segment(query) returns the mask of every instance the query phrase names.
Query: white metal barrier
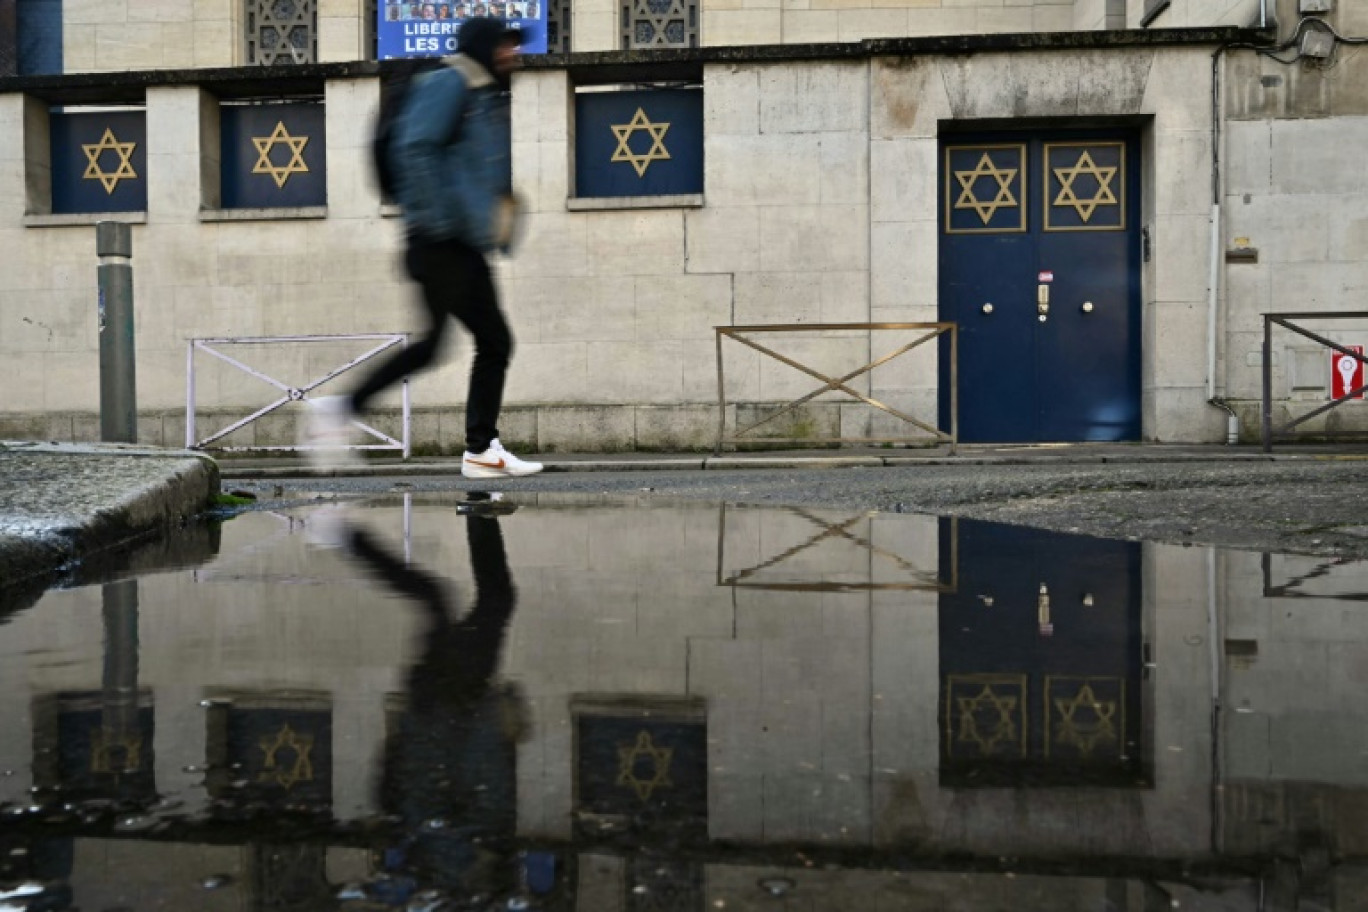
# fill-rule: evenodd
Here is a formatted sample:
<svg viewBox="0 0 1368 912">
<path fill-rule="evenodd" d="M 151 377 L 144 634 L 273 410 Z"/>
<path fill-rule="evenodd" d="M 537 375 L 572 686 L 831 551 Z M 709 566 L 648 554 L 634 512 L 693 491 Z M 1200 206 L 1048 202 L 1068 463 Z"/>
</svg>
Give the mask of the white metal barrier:
<svg viewBox="0 0 1368 912">
<path fill-rule="evenodd" d="M 348 335 L 308 335 L 294 336 L 190 339 L 188 344 L 187 373 L 186 447 L 201 449 L 266 415 L 292 402 L 309 402 L 308 394 L 330 380 L 398 345 L 407 345 L 408 334 L 352 334 Z M 202 351 L 282 391 L 284 395 L 251 414 L 204 438 L 196 440 L 195 369 L 195 351 Z M 335 343 L 348 341 L 374 341 L 379 343 L 375 347 L 299 387 L 293 387 L 215 348 L 215 346 L 317 343 Z M 379 442 L 353 445 L 347 449 L 374 450 L 399 450 L 406 460 L 411 454 L 410 394 L 407 378 L 402 383 L 402 439 L 396 439 L 360 421 L 352 423 Z M 258 446 L 225 446 L 215 448 L 225 451 L 260 450 L 300 451 L 313 448 L 305 445 L 262 445 Z"/>
</svg>

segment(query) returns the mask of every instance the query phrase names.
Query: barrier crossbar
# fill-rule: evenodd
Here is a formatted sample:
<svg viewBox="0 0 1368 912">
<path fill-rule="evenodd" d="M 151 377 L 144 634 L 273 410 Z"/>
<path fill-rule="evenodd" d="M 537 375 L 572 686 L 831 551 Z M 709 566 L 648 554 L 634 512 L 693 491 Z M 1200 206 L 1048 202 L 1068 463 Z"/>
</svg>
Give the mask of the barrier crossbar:
<svg viewBox="0 0 1368 912">
<path fill-rule="evenodd" d="M 216 441 L 293 402 L 308 402 L 310 392 L 342 374 L 398 345 L 407 345 L 408 333 L 378 334 L 308 335 L 265 337 L 207 338 L 190 339 L 187 348 L 187 380 L 186 447 L 190 449 L 207 449 Z M 197 351 L 207 354 L 281 391 L 283 395 L 260 409 L 201 439 L 196 439 L 196 410 L 195 355 Z M 350 341 L 370 341 L 379 343 L 362 354 L 297 387 L 287 384 L 215 347 L 273 344 L 332 343 Z M 391 451 L 398 450 L 406 460 L 411 454 L 411 415 L 409 385 L 406 377 L 402 384 L 402 438 L 397 439 L 359 420 L 351 422 L 376 442 L 349 445 L 346 449 Z M 315 447 L 297 445 L 222 446 L 213 448 L 225 451 L 306 451 Z"/>
<path fill-rule="evenodd" d="M 827 392 L 840 392 L 891 415 L 931 436 L 936 441 L 948 443 L 953 455 L 958 445 L 958 384 L 957 369 L 958 343 L 957 324 L 947 322 L 927 323 L 904 323 L 775 324 L 715 326 L 719 408 L 718 429 L 714 453 L 720 455 L 724 445 L 746 442 L 818 444 L 833 443 L 926 443 L 926 436 L 868 437 L 815 437 L 793 438 L 744 436 Z M 947 333 L 949 337 L 950 383 L 950 428 L 948 432 L 853 389 L 848 382 Z M 728 337 L 742 344 L 820 381 L 824 384 L 728 436 L 726 432 L 726 399 L 722 340 Z M 882 356 L 838 377 L 830 376 L 746 337 L 747 334 L 843 331 L 886 331 L 890 330 L 921 331 L 922 335 Z"/>
<path fill-rule="evenodd" d="M 1332 312 L 1292 312 L 1263 313 L 1261 431 L 1263 452 L 1271 453 L 1274 440 L 1290 438 L 1292 429 L 1361 395 L 1368 389 L 1368 383 L 1346 391 L 1343 395 L 1333 398 L 1330 402 L 1275 428 L 1272 417 L 1272 332 L 1275 325 L 1318 343 L 1341 354 L 1357 360 L 1360 364 L 1368 365 L 1368 357 L 1345 346 L 1295 324 L 1293 320 L 1360 320 L 1368 318 L 1368 312 Z"/>
</svg>

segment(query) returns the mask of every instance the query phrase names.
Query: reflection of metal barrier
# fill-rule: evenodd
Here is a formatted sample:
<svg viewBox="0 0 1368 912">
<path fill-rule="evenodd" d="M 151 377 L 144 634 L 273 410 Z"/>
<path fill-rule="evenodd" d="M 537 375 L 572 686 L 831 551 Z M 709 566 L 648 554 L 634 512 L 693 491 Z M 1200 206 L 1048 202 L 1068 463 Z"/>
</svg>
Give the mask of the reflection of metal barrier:
<svg viewBox="0 0 1368 912">
<path fill-rule="evenodd" d="M 201 448 L 292 402 L 308 402 L 308 393 L 349 370 L 397 345 L 407 345 L 407 334 L 355 334 L 263 337 L 190 339 L 188 347 L 187 375 L 186 448 Z M 197 350 L 213 356 L 283 392 L 283 396 L 244 418 L 202 439 L 196 440 L 195 369 L 195 354 Z M 348 342 L 349 341 L 380 341 L 375 347 L 300 387 L 292 387 L 216 349 L 212 346 Z M 402 440 L 398 440 L 359 421 L 351 422 L 379 442 L 350 446 L 346 449 L 381 450 L 400 450 L 406 459 L 411 453 L 409 385 L 406 378 L 402 385 Z M 229 446 L 216 448 L 226 451 L 249 450 L 306 450 L 312 447 L 297 445 L 261 445 L 257 446 Z"/>
<path fill-rule="evenodd" d="M 1263 552 L 1261 560 L 1263 583 L 1263 596 L 1271 598 L 1302 599 L 1317 599 L 1335 601 L 1368 602 L 1368 592 L 1351 589 L 1342 592 L 1326 591 L 1312 591 L 1320 584 L 1331 583 L 1336 575 L 1335 570 L 1345 567 L 1353 585 L 1362 585 L 1357 578 L 1367 575 L 1361 572 L 1355 573 L 1363 567 L 1363 562 L 1348 558 L 1326 558 L 1304 557 L 1299 559 L 1312 565 L 1310 569 L 1302 573 L 1293 575 L 1284 567 L 1285 582 L 1274 585 L 1273 553 Z M 1295 559 L 1294 555 L 1278 555 L 1285 564 Z"/>
<path fill-rule="evenodd" d="M 1275 324 L 1323 345 L 1362 364 L 1368 364 L 1368 357 L 1349 348 L 1294 324 L 1291 320 L 1339 320 L 1368 318 L 1368 312 L 1307 312 L 1303 313 L 1263 313 L 1262 384 L 1262 443 L 1264 453 L 1271 452 L 1274 438 L 1291 436 L 1290 431 L 1295 427 L 1336 407 L 1368 390 L 1368 383 L 1349 390 L 1332 401 L 1288 422 L 1275 430 L 1272 421 L 1272 330 Z"/>
<path fill-rule="evenodd" d="M 754 514 L 765 519 L 787 516 L 794 517 L 817 530 L 804 540 L 788 547 L 750 567 L 731 572 L 726 567 L 726 540 L 729 511 L 745 511 L 746 507 L 722 503 L 719 515 L 717 585 L 735 588 L 750 588 L 775 591 L 846 592 L 892 590 L 909 591 L 954 592 L 958 586 L 958 524 L 956 518 L 950 518 L 947 562 L 949 579 L 941 579 L 939 567 L 925 568 L 904 556 L 871 541 L 872 535 L 853 530 L 860 522 L 871 522 L 878 512 L 860 512 L 842 519 L 827 520 L 816 511 L 795 507 L 778 510 L 767 508 Z M 870 556 L 896 568 L 895 574 L 902 578 L 883 581 L 865 580 L 839 580 L 829 569 L 821 571 L 821 578 L 765 579 L 764 572 L 826 542 L 844 542 L 868 552 Z M 873 559 L 867 572 L 873 576 Z M 933 517 L 926 517 L 932 523 L 939 522 Z"/>
<path fill-rule="evenodd" d="M 842 392 L 922 430 L 940 442 L 949 442 L 953 454 L 957 445 L 958 425 L 957 380 L 957 323 L 845 323 L 841 324 L 792 324 L 716 326 L 716 339 L 719 406 L 719 421 L 715 454 L 720 456 L 723 444 L 745 442 L 788 443 L 902 443 L 925 442 L 926 437 L 798 438 L 767 437 L 742 439 L 744 435 L 827 392 Z M 946 333 L 949 333 L 950 383 L 950 432 L 945 431 L 862 394 L 848 386 L 847 382 Z M 729 438 L 725 433 L 726 403 L 722 345 L 725 336 L 823 382 L 823 386 L 787 404 L 764 418 L 738 430 Z M 745 337 L 743 334 L 878 330 L 902 330 L 925 331 L 923 335 L 891 352 L 839 377 L 831 377 Z"/>
</svg>

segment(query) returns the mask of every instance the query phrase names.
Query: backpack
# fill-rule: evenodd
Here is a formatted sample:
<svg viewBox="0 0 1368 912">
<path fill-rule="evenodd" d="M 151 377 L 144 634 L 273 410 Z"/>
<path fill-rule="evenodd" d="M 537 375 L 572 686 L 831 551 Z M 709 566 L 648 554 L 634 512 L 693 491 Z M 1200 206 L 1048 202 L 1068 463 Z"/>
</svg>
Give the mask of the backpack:
<svg viewBox="0 0 1368 912">
<path fill-rule="evenodd" d="M 380 108 L 371 143 L 372 164 L 378 186 L 384 199 L 391 202 L 396 199 L 398 187 L 397 174 L 391 149 L 394 143 L 399 119 L 415 78 L 425 72 L 438 68 L 443 65 L 440 59 L 427 58 L 418 62 L 417 66 L 411 72 L 398 74 L 387 82 L 382 93 Z"/>
</svg>

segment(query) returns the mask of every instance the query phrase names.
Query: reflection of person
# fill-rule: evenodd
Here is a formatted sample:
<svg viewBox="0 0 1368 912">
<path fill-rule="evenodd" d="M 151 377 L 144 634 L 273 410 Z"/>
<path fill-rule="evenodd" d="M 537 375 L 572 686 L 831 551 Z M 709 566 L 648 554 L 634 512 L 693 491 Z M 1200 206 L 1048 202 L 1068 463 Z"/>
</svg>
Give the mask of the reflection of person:
<svg viewBox="0 0 1368 912">
<path fill-rule="evenodd" d="M 436 358 L 450 319 L 458 320 L 474 336 L 475 352 L 465 404 L 466 445 L 461 474 L 475 479 L 530 475 L 542 471 L 542 464 L 519 459 L 502 446 L 497 425 L 514 341 L 500 306 L 486 254 L 511 249 L 517 207 L 513 198 L 508 90 L 524 34 L 495 19 L 472 19 L 462 24 L 456 39 L 459 52 L 449 63 L 414 77 L 393 127 L 390 164 L 397 177 L 396 199 L 402 208 L 408 239 L 405 262 L 409 275 L 421 286 L 428 327 L 414 344 L 396 350 L 348 395 L 315 399 L 307 428 L 306 452 L 323 466 L 343 454 L 352 421 L 378 393 L 429 367 Z"/>
<path fill-rule="evenodd" d="M 462 619 L 444 582 L 394 556 L 371 534 L 358 525 L 347 528 L 342 542 L 367 571 L 394 592 L 414 602 L 423 624 L 421 653 L 407 675 L 406 705 L 386 743 L 379 793 L 381 808 L 401 821 L 403 837 L 398 868 L 408 870 L 421 883 L 502 892 L 513 888 L 513 870 L 496 866 L 498 854 L 505 854 L 516 827 L 516 743 L 526 724 L 526 707 L 518 692 L 493 683 L 508 625 L 517 602 L 497 514 L 512 510 L 497 501 L 467 504 L 466 536 L 475 584 L 474 605 Z"/>
</svg>

